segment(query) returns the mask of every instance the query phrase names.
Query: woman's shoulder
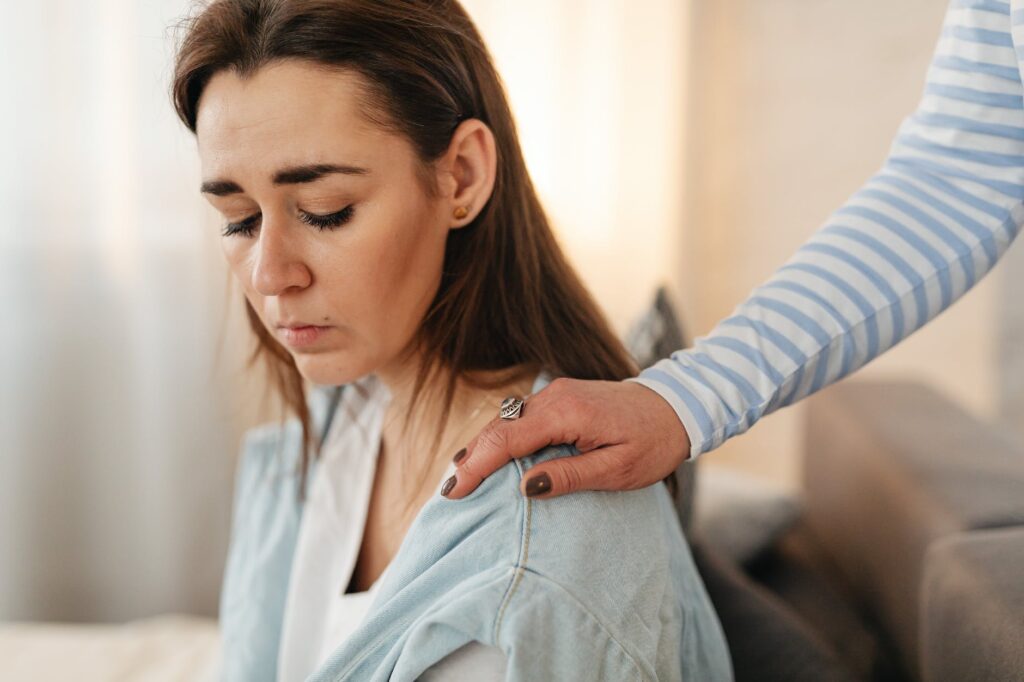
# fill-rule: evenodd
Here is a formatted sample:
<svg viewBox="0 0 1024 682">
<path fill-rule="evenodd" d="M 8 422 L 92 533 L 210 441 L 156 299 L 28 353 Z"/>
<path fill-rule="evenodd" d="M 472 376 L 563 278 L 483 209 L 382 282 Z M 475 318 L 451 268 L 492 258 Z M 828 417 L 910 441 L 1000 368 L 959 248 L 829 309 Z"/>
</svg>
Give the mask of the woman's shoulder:
<svg viewBox="0 0 1024 682">
<path fill-rule="evenodd" d="M 686 545 L 669 491 L 661 483 L 632 491 L 584 491 L 549 499 L 534 499 L 522 496 L 519 484 L 532 466 L 555 458 L 580 455 L 573 444 L 557 444 L 511 461 L 490 475 L 470 495 L 454 501 L 436 494 L 423 508 L 406 535 L 409 547 L 431 546 L 432 553 L 452 551 L 479 553 L 557 579 L 576 581 L 587 589 L 618 584 L 623 566 L 643 556 L 645 573 L 666 572 L 674 554 L 686 551 Z M 630 576 L 637 578 L 636 570 L 630 568 Z"/>
<path fill-rule="evenodd" d="M 503 496 L 519 498 L 524 506 L 522 566 L 539 578 L 553 582 L 593 612 L 602 614 L 611 623 L 617 620 L 622 633 L 630 629 L 629 621 L 639 614 L 657 614 L 678 588 L 672 581 L 680 565 L 689 561 L 689 551 L 669 492 L 662 483 L 630 491 L 582 491 L 547 499 L 524 498 L 519 491 L 521 479 L 537 464 L 560 457 L 580 456 L 574 445 L 564 444 L 550 447 L 514 462 L 509 490 L 503 492 Z"/>
<path fill-rule="evenodd" d="M 505 490 L 488 493 L 507 501 L 518 498 L 523 506 L 524 516 L 518 579 L 510 585 L 494 634 L 499 645 L 521 646 L 524 636 L 556 653 L 587 640 L 590 660 L 573 662 L 577 665 L 593 666 L 594 679 L 666 679 L 684 671 L 683 679 L 731 680 L 728 650 L 721 627 L 686 542 L 671 495 L 663 482 L 630 491 L 583 491 L 544 500 L 525 499 L 519 491 L 521 478 L 535 465 L 556 458 L 581 454 L 572 444 L 554 446 L 515 461 Z M 524 672 L 560 669 L 561 661 L 513 661 Z"/>
<path fill-rule="evenodd" d="M 534 465 L 553 458 L 578 455 L 574 445 L 552 445 L 529 456 L 513 460 L 485 479 L 473 493 L 456 501 L 437 496 L 423 507 L 393 562 L 375 607 L 382 624 L 397 618 L 410 618 L 405 642 L 418 641 L 440 626 L 452 626 L 469 638 L 503 649 L 508 658 L 510 675 L 517 679 L 558 677 L 561 672 L 573 679 L 653 679 L 680 666 L 686 642 L 711 642 L 715 655 L 725 652 L 709 602 L 693 566 L 668 492 L 662 483 L 638 490 L 618 492 L 585 491 L 546 500 L 533 500 L 520 494 L 521 477 Z M 684 636 L 684 622 L 691 631 Z"/>
</svg>

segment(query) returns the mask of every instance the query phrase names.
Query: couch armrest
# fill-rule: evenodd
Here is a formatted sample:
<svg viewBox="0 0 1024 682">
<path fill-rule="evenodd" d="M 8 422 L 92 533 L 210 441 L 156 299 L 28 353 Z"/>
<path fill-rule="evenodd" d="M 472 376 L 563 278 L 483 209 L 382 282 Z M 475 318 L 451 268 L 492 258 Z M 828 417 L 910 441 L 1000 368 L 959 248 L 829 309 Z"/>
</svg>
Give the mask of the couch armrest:
<svg viewBox="0 0 1024 682">
<path fill-rule="evenodd" d="M 967 530 L 1024 525 L 1024 451 L 1013 437 L 979 420 L 937 392 L 917 383 L 846 381 L 830 387 L 809 401 L 804 478 L 806 519 L 811 533 L 837 566 L 843 580 L 897 646 L 904 666 L 915 677 L 922 674 L 918 641 L 921 585 L 926 551 L 936 539 Z"/>
<path fill-rule="evenodd" d="M 932 682 L 1018 680 L 1024 677 L 1024 527 L 970 532 L 941 539 L 928 549 L 923 585 L 921 615 L 922 629 L 921 644 L 925 680 Z"/>
</svg>

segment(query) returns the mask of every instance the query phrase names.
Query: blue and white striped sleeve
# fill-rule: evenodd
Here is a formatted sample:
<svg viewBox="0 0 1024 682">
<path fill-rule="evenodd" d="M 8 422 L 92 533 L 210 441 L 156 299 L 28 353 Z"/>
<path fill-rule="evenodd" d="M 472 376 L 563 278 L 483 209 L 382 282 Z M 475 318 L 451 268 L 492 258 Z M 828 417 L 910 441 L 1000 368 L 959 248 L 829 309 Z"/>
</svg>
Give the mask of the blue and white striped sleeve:
<svg viewBox="0 0 1024 682">
<path fill-rule="evenodd" d="M 692 348 L 678 351 L 629 379 L 653 389 L 671 404 L 691 437 L 691 460 L 750 428 L 760 417 L 803 398 L 857 370 L 938 315 L 974 285 L 994 266 L 1016 236 L 1024 217 L 1024 97 L 1019 60 L 1024 60 L 1024 12 L 1017 4 L 992 0 L 951 0 L 918 109 L 903 122 L 880 171 L 827 220 L 791 258 L 707 335 L 696 339 Z"/>
</svg>

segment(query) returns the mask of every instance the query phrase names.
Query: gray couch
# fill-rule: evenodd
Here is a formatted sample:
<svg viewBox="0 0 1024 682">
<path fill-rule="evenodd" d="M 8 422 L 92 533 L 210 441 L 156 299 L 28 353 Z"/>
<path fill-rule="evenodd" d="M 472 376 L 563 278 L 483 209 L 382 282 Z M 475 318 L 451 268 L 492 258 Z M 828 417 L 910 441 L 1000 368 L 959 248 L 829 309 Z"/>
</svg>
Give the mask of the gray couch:
<svg viewBox="0 0 1024 682">
<path fill-rule="evenodd" d="M 746 566 L 729 566 L 715 557 L 699 556 L 703 574 L 730 641 L 738 680 L 850 679 L 956 681 L 1024 681 L 1024 447 L 1009 434 L 979 420 L 931 389 L 911 383 L 881 383 L 847 380 L 809 399 L 804 472 L 804 518 L 780 542 Z M 699 537 L 694 539 L 695 551 L 704 553 Z"/>
</svg>

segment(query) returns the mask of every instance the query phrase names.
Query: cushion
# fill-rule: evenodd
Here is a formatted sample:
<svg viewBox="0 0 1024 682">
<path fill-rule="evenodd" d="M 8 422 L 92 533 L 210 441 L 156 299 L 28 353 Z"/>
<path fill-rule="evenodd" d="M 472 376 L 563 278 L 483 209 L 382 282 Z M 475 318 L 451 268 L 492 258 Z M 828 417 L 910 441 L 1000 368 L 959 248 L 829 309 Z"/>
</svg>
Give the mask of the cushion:
<svg viewBox="0 0 1024 682">
<path fill-rule="evenodd" d="M 798 495 L 779 486 L 750 475 L 720 467 L 703 467 L 700 484 L 696 490 L 693 515 L 694 535 L 726 557 L 739 564 L 748 564 L 776 542 L 800 517 L 801 507 Z"/>
<path fill-rule="evenodd" d="M 750 580 L 735 565 L 696 538 L 692 546 L 694 559 L 723 628 L 730 650 L 736 682 L 818 682 L 825 680 L 832 682 L 845 682 L 857 679 L 835 656 L 831 649 L 776 597 Z"/>
</svg>

